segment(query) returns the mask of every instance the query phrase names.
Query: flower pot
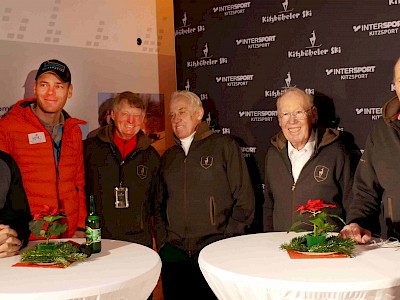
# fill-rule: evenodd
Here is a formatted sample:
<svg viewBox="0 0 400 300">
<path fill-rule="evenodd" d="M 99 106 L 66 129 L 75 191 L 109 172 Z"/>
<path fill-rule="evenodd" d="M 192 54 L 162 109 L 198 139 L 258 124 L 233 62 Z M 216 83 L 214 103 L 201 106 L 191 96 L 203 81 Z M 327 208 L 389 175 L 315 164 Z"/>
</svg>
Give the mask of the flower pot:
<svg viewBox="0 0 400 300">
<path fill-rule="evenodd" d="M 47 243 L 42 243 L 37 245 L 37 250 L 54 250 L 56 247 L 57 246 L 56 243 L 51 243 L 45 244 Z"/>
<path fill-rule="evenodd" d="M 315 236 L 311 235 L 307 235 L 306 237 L 307 243 L 307 247 L 309 248 L 315 245 L 317 245 L 325 242 L 326 240 L 326 234 L 322 234 L 324 235 Z"/>
</svg>

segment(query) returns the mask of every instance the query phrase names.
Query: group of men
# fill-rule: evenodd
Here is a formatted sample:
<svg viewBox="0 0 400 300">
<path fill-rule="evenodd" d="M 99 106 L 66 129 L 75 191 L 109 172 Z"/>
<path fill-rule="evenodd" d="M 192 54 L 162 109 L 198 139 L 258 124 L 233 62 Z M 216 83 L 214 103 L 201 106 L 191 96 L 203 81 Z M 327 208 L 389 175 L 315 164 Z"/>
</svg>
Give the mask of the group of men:
<svg viewBox="0 0 400 300">
<path fill-rule="evenodd" d="M 73 118 L 63 109 L 73 90 L 70 69 L 63 62 L 54 59 L 42 62 L 35 78 L 34 93 L 35 97 L 18 101 L 0 121 L 0 256 L 4 257 L 13 255 L 32 238 L 27 224 L 31 218 L 30 212 L 41 210 L 46 205 L 63 209 L 66 214 L 67 231 L 60 237 L 85 237 L 86 197 L 94 194 L 97 211 L 101 218 L 103 238 L 117 239 L 134 242 L 153 247 L 153 235 L 162 261 L 164 299 L 186 299 L 188 291 L 206 299 L 215 297 L 202 276 L 197 263 L 198 254 L 204 246 L 222 238 L 243 234 L 252 221 L 254 214 L 254 197 L 249 175 L 239 146 L 232 137 L 215 134 L 209 130 L 206 122 L 202 122 L 204 111 L 199 97 L 193 93 L 184 91 L 174 93 L 171 100 L 170 117 L 177 145 L 168 150 L 161 158 L 151 145 L 151 141 L 141 129 L 145 116 L 145 105 L 138 95 L 128 91 L 120 93 L 112 100 L 110 114 L 112 120 L 94 132 L 83 142 L 80 126 L 84 121 Z"/>
<path fill-rule="evenodd" d="M 110 114 L 112 121 L 105 124 L 83 142 L 79 125 L 86 122 L 71 117 L 63 108 L 73 91 L 70 69 L 62 62 L 54 59 L 43 62 L 38 69 L 34 90 L 35 97 L 18 101 L 4 118 L 0 118 L 0 257 L 15 255 L 31 236 L 27 225 L 31 217 L 30 212 L 39 210 L 45 205 L 61 208 L 66 212 L 67 230 L 62 237 L 85 237 L 86 197 L 94 194 L 102 226 L 102 237 L 134 242 L 153 247 L 153 236 L 163 264 L 162 269 L 164 299 L 186 299 L 188 294 L 195 294 L 201 299 L 215 298 L 200 271 L 197 260 L 200 250 L 212 242 L 233 236 L 245 234 L 254 217 L 255 204 L 254 194 L 247 167 L 240 148 L 233 137 L 212 132 L 203 118 L 205 113 L 198 95 L 188 91 L 176 91 L 171 97 L 169 115 L 176 144 L 160 156 L 151 145 L 151 141 L 141 129 L 145 116 L 145 105 L 138 95 L 128 91 L 120 93 L 112 100 Z M 311 96 L 297 88 L 289 88 L 277 101 L 278 120 L 281 131 L 271 139 L 271 145 L 265 160 L 265 197 L 263 219 L 264 231 L 287 231 L 294 221 L 296 207 L 309 199 L 322 199 L 327 203 L 336 205 L 334 213 L 346 221 L 348 225 L 337 224 L 342 237 L 350 237 L 361 243 L 367 242 L 373 233 L 380 233 L 379 218 L 382 199 L 390 203 L 389 215 L 393 224 L 400 221 L 400 214 L 396 166 L 400 127 L 400 59 L 394 67 L 394 80 L 397 96 L 385 104 L 382 118 L 369 136 L 364 152 L 356 171 L 348 147 L 338 130 L 318 125 L 318 113 Z"/>
</svg>

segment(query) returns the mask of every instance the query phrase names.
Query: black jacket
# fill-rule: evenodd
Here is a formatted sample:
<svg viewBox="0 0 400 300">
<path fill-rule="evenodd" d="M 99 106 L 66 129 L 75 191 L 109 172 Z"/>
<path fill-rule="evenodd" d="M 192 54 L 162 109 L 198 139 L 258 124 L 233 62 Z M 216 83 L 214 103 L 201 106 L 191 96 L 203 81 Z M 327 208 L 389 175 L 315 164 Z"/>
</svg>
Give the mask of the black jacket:
<svg viewBox="0 0 400 300">
<path fill-rule="evenodd" d="M 400 174 L 400 122 L 397 118 L 400 108 L 399 98 L 394 97 L 383 105 L 382 117 L 377 122 L 367 139 L 365 150 L 361 158 L 355 174 L 353 191 L 354 197 L 348 216 L 348 223 L 354 222 L 380 236 L 381 232 L 379 217 L 381 212 L 381 205 L 383 201 L 385 209 L 384 216 L 390 223 L 396 223 L 399 229 L 400 217 L 400 186 L 399 182 Z M 396 237 L 400 237 L 399 232 Z M 395 224 L 387 224 L 391 226 Z"/>
<path fill-rule="evenodd" d="M 316 133 L 316 142 L 314 152 L 301 171 L 296 184 L 293 179 L 291 163 L 288 156 L 287 141 L 282 131 L 271 139 L 272 145 L 269 149 L 265 161 L 265 179 L 264 227 L 264 231 L 288 231 L 293 223 L 297 220 L 299 214 L 296 210 L 298 206 L 306 204 L 309 199 L 315 200 L 319 199 L 328 204 L 334 204 L 338 207 L 325 210 L 331 214 L 335 214 L 345 220 L 346 216 L 346 210 L 351 200 L 351 189 L 353 180 L 354 168 L 349 151 L 340 138 L 338 130 L 320 128 Z M 329 221 L 334 224 L 340 229 L 345 225 L 337 219 L 333 218 Z M 311 227 L 303 227 L 304 230 L 311 230 Z"/>
<path fill-rule="evenodd" d="M 0 211 L 0 224 L 8 225 L 18 233 L 18 237 L 22 242 L 22 246 L 26 245 L 28 241 L 30 233 L 29 226 L 29 222 L 32 218 L 27 198 L 25 192 L 20 171 L 14 159 L 8 154 L 0 150 L 0 159 L 4 161 L 9 167 L 11 175 L 11 181 L 4 206 Z"/>
<path fill-rule="evenodd" d="M 113 140 L 113 124 L 100 128 L 97 136 L 87 139 L 84 143 L 86 178 L 86 194 L 95 196 L 96 209 L 101 218 L 102 238 L 123 240 L 138 243 L 152 247 L 151 224 L 151 219 L 154 209 L 154 196 L 156 189 L 160 156 L 150 144 L 150 140 L 142 131 L 138 132 L 137 146 L 123 161 L 119 151 Z M 130 204 L 129 208 L 115 208 L 114 188 L 119 186 L 128 187 L 129 200 Z"/>
<path fill-rule="evenodd" d="M 217 240 L 236 235 L 244 234 L 247 227 L 252 221 L 254 214 L 254 195 L 246 164 L 241 152 L 240 148 L 233 138 L 227 135 L 215 134 L 208 129 L 207 123 L 203 122 L 198 126 L 187 156 L 186 157 L 178 139 L 176 139 L 177 144 L 166 151 L 162 157 L 160 177 L 162 184 L 162 195 L 159 199 L 156 212 L 157 243 L 159 247 L 165 241 L 189 253 L 197 253 L 205 246 Z M 164 234 L 166 230 L 166 240 Z"/>
</svg>

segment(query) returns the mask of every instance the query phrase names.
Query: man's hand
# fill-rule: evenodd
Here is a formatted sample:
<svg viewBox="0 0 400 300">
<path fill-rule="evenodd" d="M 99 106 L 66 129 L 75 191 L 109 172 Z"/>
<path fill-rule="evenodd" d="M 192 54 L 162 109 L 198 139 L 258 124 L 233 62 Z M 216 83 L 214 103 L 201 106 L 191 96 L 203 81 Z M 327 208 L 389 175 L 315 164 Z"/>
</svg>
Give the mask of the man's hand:
<svg viewBox="0 0 400 300">
<path fill-rule="evenodd" d="M 357 224 L 356 223 L 352 223 L 348 225 L 347 225 L 340 231 L 339 236 L 339 237 L 344 238 L 350 238 L 354 240 L 358 243 L 363 244 L 367 243 L 371 238 L 371 232 L 361 227 Z"/>
<path fill-rule="evenodd" d="M 73 238 L 84 238 L 86 237 L 86 233 L 82 231 L 75 231 L 75 232 L 72 237 Z"/>
<path fill-rule="evenodd" d="M 3 257 L 7 257 L 12 256 L 18 254 L 18 252 L 20 248 L 22 243 L 21 242 L 17 237 L 17 233 L 16 231 L 12 229 L 7 225 L 0 224 L 0 258 Z"/>
</svg>

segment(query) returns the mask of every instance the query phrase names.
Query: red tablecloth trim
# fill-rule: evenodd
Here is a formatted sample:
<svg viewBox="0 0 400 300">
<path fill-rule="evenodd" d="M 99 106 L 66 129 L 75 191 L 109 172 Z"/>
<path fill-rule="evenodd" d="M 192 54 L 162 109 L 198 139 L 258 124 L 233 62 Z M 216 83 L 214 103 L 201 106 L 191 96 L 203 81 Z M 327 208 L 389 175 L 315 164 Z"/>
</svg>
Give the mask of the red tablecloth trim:
<svg viewBox="0 0 400 300">
<path fill-rule="evenodd" d="M 67 266 L 51 264 L 46 265 L 40 264 L 31 263 L 25 262 L 19 262 L 11 266 L 14 267 L 25 267 L 42 268 L 66 268 Z M 71 264 L 73 263 L 72 261 Z"/>
<path fill-rule="evenodd" d="M 287 250 L 287 252 L 291 259 L 311 259 L 322 258 L 326 259 L 333 258 L 346 258 L 350 257 L 345 254 L 341 253 L 335 253 L 327 255 L 322 255 L 324 254 L 318 255 L 309 255 L 305 254 L 295 251 L 291 250 Z"/>
</svg>

